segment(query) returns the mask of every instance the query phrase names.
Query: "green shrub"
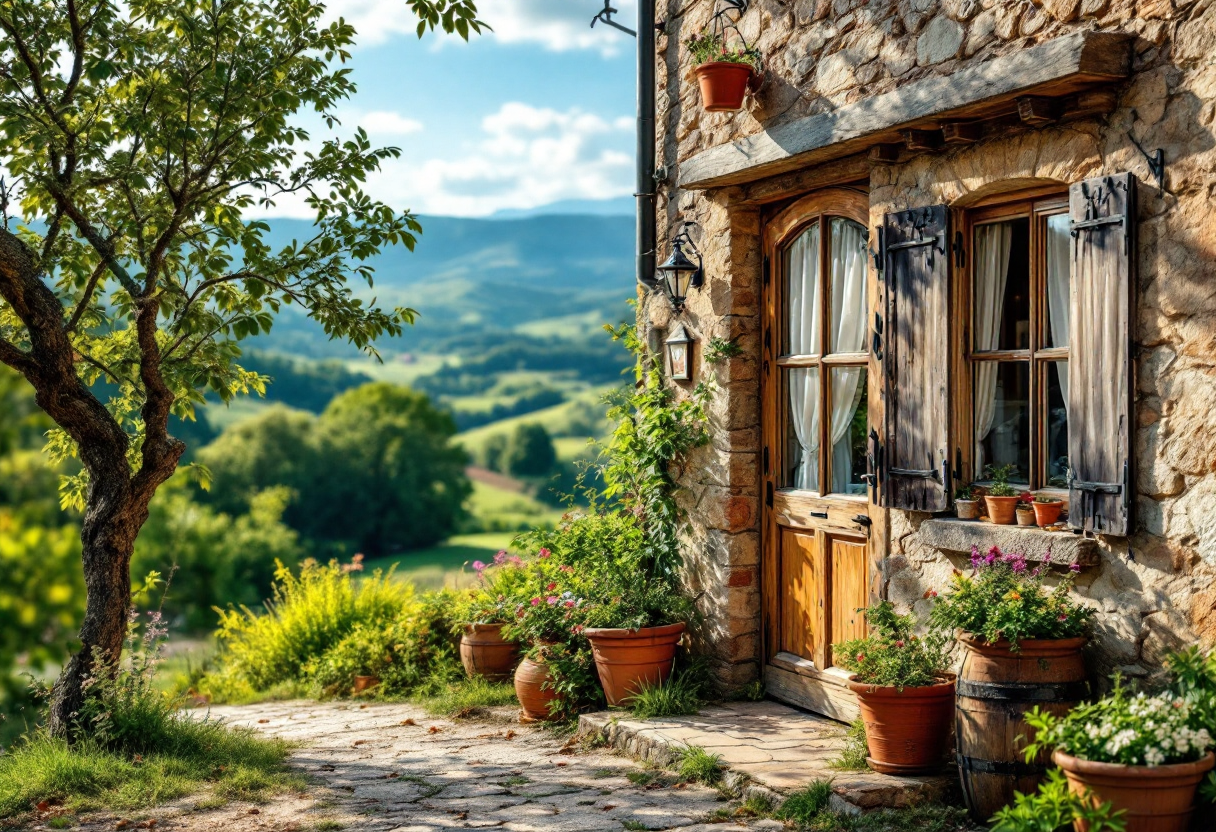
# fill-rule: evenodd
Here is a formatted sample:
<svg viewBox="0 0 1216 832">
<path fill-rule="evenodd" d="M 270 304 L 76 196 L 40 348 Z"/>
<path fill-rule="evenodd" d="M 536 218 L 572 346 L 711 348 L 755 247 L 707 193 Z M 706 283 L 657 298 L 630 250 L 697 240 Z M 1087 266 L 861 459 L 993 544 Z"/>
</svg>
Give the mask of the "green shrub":
<svg viewBox="0 0 1216 832">
<path fill-rule="evenodd" d="M 855 673 L 858 683 L 884 686 L 919 687 L 930 685 L 939 680 L 948 667 L 948 657 L 945 636 L 939 631 L 931 631 L 922 638 L 914 633 L 915 622 L 912 615 L 896 615 L 893 603 L 884 600 L 873 605 L 864 613 L 870 632 L 865 638 L 847 641 L 834 646 L 833 655 L 838 665 Z"/>
<path fill-rule="evenodd" d="M 777 819 L 790 821 L 803 826 L 811 824 L 828 807 L 832 793 L 831 780 L 816 780 L 806 787 L 790 794 L 774 814 Z"/>
<path fill-rule="evenodd" d="M 716 783 L 721 779 L 723 767 L 721 755 L 708 753 L 704 748 L 697 746 L 689 746 L 677 752 L 677 772 L 681 778 L 710 785 Z"/>
<path fill-rule="evenodd" d="M 859 718 L 850 724 L 845 737 L 845 745 L 839 756 L 829 761 L 829 768 L 844 771 L 863 771 L 868 769 L 868 744 L 864 721 Z"/>
<path fill-rule="evenodd" d="M 1016 791 L 1014 803 L 999 810 L 991 820 L 993 832 L 1062 832 L 1073 829 L 1074 819 L 1087 823 L 1089 832 L 1122 832 L 1125 828 L 1124 811 L 1114 811 L 1110 802 L 1099 803 L 1072 792 L 1064 775 L 1059 769 L 1051 769 L 1037 792 L 1027 795 Z"/>
</svg>

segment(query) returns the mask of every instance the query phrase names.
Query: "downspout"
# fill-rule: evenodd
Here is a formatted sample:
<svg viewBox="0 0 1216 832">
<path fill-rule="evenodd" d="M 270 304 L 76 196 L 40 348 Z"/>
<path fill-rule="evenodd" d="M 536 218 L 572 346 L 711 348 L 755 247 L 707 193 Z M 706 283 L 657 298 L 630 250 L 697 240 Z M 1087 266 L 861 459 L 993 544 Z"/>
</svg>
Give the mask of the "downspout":
<svg viewBox="0 0 1216 832">
<path fill-rule="evenodd" d="M 657 284 L 655 269 L 657 228 L 656 209 L 657 203 L 655 170 L 656 119 L 655 67 L 656 59 L 655 0 L 638 0 L 637 49 L 637 119 L 636 142 L 636 176 L 635 187 L 637 230 L 636 280 L 649 289 Z"/>
</svg>

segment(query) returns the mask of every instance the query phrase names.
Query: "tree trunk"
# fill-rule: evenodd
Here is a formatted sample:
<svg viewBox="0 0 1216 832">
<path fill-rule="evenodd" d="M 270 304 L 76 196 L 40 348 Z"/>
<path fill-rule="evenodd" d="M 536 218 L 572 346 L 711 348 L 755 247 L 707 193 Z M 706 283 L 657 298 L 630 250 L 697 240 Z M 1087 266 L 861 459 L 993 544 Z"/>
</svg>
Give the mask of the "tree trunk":
<svg viewBox="0 0 1216 832">
<path fill-rule="evenodd" d="M 114 472 L 111 479 L 92 482 L 82 528 L 82 559 L 86 590 L 86 610 L 79 634 L 80 648 L 70 659 L 53 687 L 48 716 L 48 726 L 53 736 L 73 741 L 81 735 L 76 716 L 84 701 L 86 681 L 90 676 L 113 672 L 118 664 L 127 631 L 131 592 L 130 563 L 136 536 L 148 512 L 139 512 L 130 497 L 130 481 L 124 472 Z"/>
</svg>

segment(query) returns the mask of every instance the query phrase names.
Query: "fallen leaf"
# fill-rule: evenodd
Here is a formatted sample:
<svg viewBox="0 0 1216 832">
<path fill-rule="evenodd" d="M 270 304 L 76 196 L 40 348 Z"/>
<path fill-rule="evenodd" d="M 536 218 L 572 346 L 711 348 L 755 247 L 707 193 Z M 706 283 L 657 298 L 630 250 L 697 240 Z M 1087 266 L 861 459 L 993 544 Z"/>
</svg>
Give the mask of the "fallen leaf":
<svg viewBox="0 0 1216 832">
<path fill-rule="evenodd" d="M 505 735 L 505 739 L 510 740 L 514 739 L 517 735 L 514 730 L 508 730 Z"/>
<path fill-rule="evenodd" d="M 266 718 L 262 718 L 262 719 L 257 720 L 258 724 L 265 724 L 269 723 L 270 720 Z"/>
<path fill-rule="evenodd" d="M 123 819 L 116 822 L 115 828 L 118 830 L 127 829 L 130 825 L 130 821 Z"/>
<path fill-rule="evenodd" d="M 428 733 L 432 734 L 436 734 L 441 732 L 443 730 L 439 727 L 433 725 L 428 728 Z"/>
<path fill-rule="evenodd" d="M 366 704 L 361 704 L 360 707 L 360 709 L 365 709 L 369 706 Z"/>
<path fill-rule="evenodd" d="M 601 811 L 609 811 L 615 808 L 616 808 L 615 805 L 608 804 L 601 807 Z"/>
<path fill-rule="evenodd" d="M 37 811 L 42 812 L 46 812 L 50 807 L 49 801 L 43 800 L 36 804 Z"/>
<path fill-rule="evenodd" d="M 412 726 L 416 725 L 415 720 L 411 718 L 407 718 L 399 723 L 399 725 L 404 726 Z"/>
<path fill-rule="evenodd" d="M 368 741 L 366 740 L 357 740 L 353 742 L 353 746 L 359 746 L 364 744 Z"/>
<path fill-rule="evenodd" d="M 386 775 L 388 779 L 397 778 L 401 775 L 397 772 L 391 772 Z"/>
<path fill-rule="evenodd" d="M 563 761 L 564 762 L 557 762 L 554 764 L 558 767 L 564 767 L 568 765 L 568 763 Z"/>
<path fill-rule="evenodd" d="M 260 813 L 260 809 L 256 808 L 252 808 L 248 810 L 247 814 L 252 815 L 259 815 Z"/>
</svg>

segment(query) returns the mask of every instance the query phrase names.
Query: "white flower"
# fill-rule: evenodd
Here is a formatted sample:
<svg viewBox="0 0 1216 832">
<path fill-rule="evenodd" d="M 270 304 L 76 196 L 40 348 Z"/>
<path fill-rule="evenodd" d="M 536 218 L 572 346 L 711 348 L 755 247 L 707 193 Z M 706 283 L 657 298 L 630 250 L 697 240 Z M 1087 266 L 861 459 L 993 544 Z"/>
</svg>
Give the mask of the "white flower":
<svg viewBox="0 0 1216 832">
<path fill-rule="evenodd" d="M 1152 766 L 1160 765 L 1165 759 L 1165 755 L 1161 750 L 1154 746 L 1148 746 L 1145 750 L 1145 761 L 1147 765 Z"/>
</svg>

